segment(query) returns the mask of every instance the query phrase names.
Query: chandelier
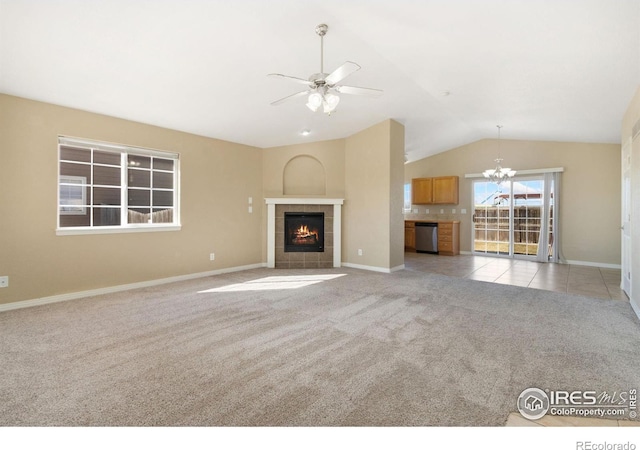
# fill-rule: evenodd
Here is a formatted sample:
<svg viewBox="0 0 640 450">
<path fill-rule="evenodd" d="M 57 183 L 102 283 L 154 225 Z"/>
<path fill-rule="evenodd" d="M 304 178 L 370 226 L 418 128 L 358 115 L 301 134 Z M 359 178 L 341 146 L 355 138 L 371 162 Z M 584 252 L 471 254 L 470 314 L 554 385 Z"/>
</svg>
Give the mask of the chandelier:
<svg viewBox="0 0 640 450">
<path fill-rule="evenodd" d="M 509 168 L 504 168 L 500 165 L 503 159 L 498 156 L 498 158 L 494 160 L 496 163 L 496 167 L 493 169 L 484 170 L 483 175 L 486 179 L 487 178 L 497 185 L 499 185 L 505 180 L 513 177 L 516 173 L 516 171 Z M 501 125 L 497 125 L 498 131 L 498 148 L 500 151 L 500 131 L 502 127 Z M 500 154 L 498 151 L 498 155 Z"/>
</svg>

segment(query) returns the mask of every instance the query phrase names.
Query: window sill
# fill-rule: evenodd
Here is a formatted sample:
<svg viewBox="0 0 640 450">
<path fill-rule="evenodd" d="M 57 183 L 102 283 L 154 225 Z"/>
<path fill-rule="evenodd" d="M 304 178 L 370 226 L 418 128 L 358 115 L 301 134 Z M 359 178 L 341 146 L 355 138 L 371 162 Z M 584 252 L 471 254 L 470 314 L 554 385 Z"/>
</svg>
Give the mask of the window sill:
<svg viewBox="0 0 640 450">
<path fill-rule="evenodd" d="M 177 225 L 169 224 L 171 225 L 145 226 L 131 226 L 125 227 L 121 226 L 115 227 L 100 227 L 88 228 L 84 227 L 66 228 L 56 228 L 56 235 L 60 236 L 77 235 L 113 234 L 147 232 L 158 232 L 181 231 L 181 225 Z"/>
</svg>

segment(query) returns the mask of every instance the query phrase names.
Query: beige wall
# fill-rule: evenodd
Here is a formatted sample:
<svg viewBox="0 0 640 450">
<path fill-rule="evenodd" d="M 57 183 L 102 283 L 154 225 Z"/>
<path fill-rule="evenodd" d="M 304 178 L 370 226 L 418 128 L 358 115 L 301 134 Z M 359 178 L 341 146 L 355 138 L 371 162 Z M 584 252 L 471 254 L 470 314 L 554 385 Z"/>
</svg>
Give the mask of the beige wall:
<svg viewBox="0 0 640 450">
<path fill-rule="evenodd" d="M 0 236 L 0 275 L 10 276 L 9 287 L 0 290 L 0 304 L 86 290 L 254 264 L 262 263 L 262 150 L 255 148 L 62 107 L 0 95 L 0 209 L 2 213 Z M 66 135 L 180 153 L 182 231 L 94 235 L 56 236 L 57 162 L 57 135 Z M 248 213 L 248 197 L 254 197 L 253 214 Z M 210 252 L 216 252 L 216 261 L 209 261 Z"/>
<path fill-rule="evenodd" d="M 390 202 L 389 206 L 390 216 L 390 259 L 389 268 L 395 268 L 404 265 L 404 218 L 403 214 L 404 194 L 404 173 L 405 133 L 404 126 L 393 120 L 389 122 L 391 127 L 390 132 Z"/>
<path fill-rule="evenodd" d="M 518 170 L 563 167 L 560 198 L 560 242 L 562 254 L 567 260 L 618 265 L 620 261 L 620 145 L 504 140 L 500 141 L 500 155 L 504 159 L 503 165 Z M 471 230 L 472 210 L 471 179 L 465 179 L 465 174 L 478 173 L 495 165 L 493 160 L 497 157 L 498 143 L 494 138 L 479 141 L 405 165 L 405 181 L 409 183 L 412 178 L 448 175 L 458 175 L 460 179 L 460 205 L 428 206 L 417 206 L 422 214 L 416 216 L 412 214 L 406 217 L 425 217 L 424 208 L 430 208 L 430 216 L 461 220 L 461 251 L 471 251 Z M 445 209 L 445 215 L 432 215 L 441 208 Z M 460 214 L 460 208 L 466 208 L 467 214 Z M 451 213 L 452 208 L 456 208 L 456 214 Z"/>
<path fill-rule="evenodd" d="M 325 141 L 265 149 L 263 163 L 264 197 L 284 197 L 283 184 L 285 169 L 288 163 L 304 155 L 319 161 L 325 170 L 326 180 L 326 194 L 312 197 L 344 198 L 342 236 L 342 262 L 385 270 L 400 266 L 404 263 L 404 225 L 402 212 L 404 169 L 404 126 L 392 120 L 387 120 L 345 139 Z M 304 185 L 305 175 L 301 173 L 298 180 L 300 185 Z M 300 196 L 292 192 L 292 196 L 304 197 L 306 188 L 302 187 Z M 361 248 L 364 254 L 360 257 L 356 251 Z"/>
<path fill-rule="evenodd" d="M 0 203 L 3 213 L 0 234 L 0 275 L 10 276 L 10 287 L 0 290 L 0 304 L 257 264 L 266 261 L 264 197 L 283 197 L 283 174 L 287 163 L 297 156 L 308 155 L 325 169 L 326 198 L 345 198 L 345 209 L 352 220 L 343 219 L 343 236 L 347 237 L 346 249 L 364 248 L 363 258 L 345 254 L 343 260 L 372 267 L 393 268 L 403 263 L 402 210 L 404 127 L 390 119 L 350 138 L 267 149 L 261 149 L 0 94 L 0 148 L 2 153 Z M 179 153 L 181 168 L 181 230 L 170 232 L 129 233 L 56 236 L 57 160 L 57 139 L 59 134 Z M 379 229 L 360 232 L 366 222 Z M 253 197 L 253 214 L 248 213 L 248 197 Z M 215 262 L 208 259 L 211 252 L 216 254 Z M 313 166 L 303 161 L 302 167 Z"/>
<path fill-rule="evenodd" d="M 328 198 L 344 198 L 345 188 L 345 172 L 344 165 L 345 139 L 334 140 L 287 146 L 269 148 L 264 150 L 264 155 L 262 172 L 264 183 L 264 198 L 284 196 L 283 187 L 283 177 L 285 168 L 289 162 L 302 155 L 307 155 L 314 158 L 323 166 L 326 179 L 326 192 L 324 196 Z"/>
<path fill-rule="evenodd" d="M 346 139 L 345 152 L 345 194 L 343 241 L 343 261 L 350 264 L 387 269 L 391 269 L 403 263 L 403 222 L 401 205 L 402 199 L 402 180 L 400 173 L 404 152 L 404 127 L 393 120 L 387 120 L 354 135 Z M 363 255 L 357 254 L 360 248 Z"/>
</svg>

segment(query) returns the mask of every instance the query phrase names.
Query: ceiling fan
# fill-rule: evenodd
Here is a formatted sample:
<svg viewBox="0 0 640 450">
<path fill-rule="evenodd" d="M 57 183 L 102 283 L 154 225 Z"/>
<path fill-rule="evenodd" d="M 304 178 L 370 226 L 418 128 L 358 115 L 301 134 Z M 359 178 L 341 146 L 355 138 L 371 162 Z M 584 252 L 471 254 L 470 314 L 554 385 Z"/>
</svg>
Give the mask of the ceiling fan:
<svg viewBox="0 0 640 450">
<path fill-rule="evenodd" d="M 328 30 L 328 25 L 324 24 L 320 24 L 315 29 L 316 34 L 320 35 L 321 43 L 321 51 L 320 72 L 313 74 L 307 79 L 300 78 L 276 73 L 269 74 L 268 76 L 284 78 L 307 86 L 307 89 L 285 97 L 271 103 L 272 106 L 279 105 L 288 100 L 299 97 L 307 96 L 307 102 L 306 106 L 315 113 L 322 105 L 324 113 L 331 114 L 336 108 L 340 100 L 338 93 L 369 96 L 376 97 L 381 95 L 384 91 L 377 89 L 340 85 L 338 83 L 361 68 L 358 64 L 348 61 L 329 74 L 324 73 L 323 52 L 323 39 Z"/>
</svg>

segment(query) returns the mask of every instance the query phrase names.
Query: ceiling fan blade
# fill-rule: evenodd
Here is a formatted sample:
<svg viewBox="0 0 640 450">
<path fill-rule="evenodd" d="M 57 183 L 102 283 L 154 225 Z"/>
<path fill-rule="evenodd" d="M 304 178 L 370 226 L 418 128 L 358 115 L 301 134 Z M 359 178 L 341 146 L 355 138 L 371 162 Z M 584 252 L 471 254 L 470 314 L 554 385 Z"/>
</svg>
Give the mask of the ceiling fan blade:
<svg viewBox="0 0 640 450">
<path fill-rule="evenodd" d="M 268 74 L 268 76 L 273 77 L 278 77 L 287 79 L 298 83 L 308 85 L 306 86 L 311 86 L 313 83 L 308 80 L 307 80 L 300 78 L 277 73 L 270 73 L 272 74 Z"/>
<path fill-rule="evenodd" d="M 351 74 L 359 70 L 361 67 L 357 64 L 353 62 L 347 61 L 343 65 L 339 67 L 330 74 L 325 78 L 325 83 L 330 86 L 334 85 L 342 80 Z"/>
<path fill-rule="evenodd" d="M 348 86 L 335 86 L 334 89 L 340 93 L 358 95 L 363 95 L 367 96 L 376 97 L 382 95 L 383 91 L 378 89 L 367 88 Z"/>
<path fill-rule="evenodd" d="M 272 107 L 280 104 L 288 100 L 305 95 L 306 95 L 310 92 L 307 90 L 299 92 L 298 92 L 282 98 L 271 103 Z"/>
</svg>

